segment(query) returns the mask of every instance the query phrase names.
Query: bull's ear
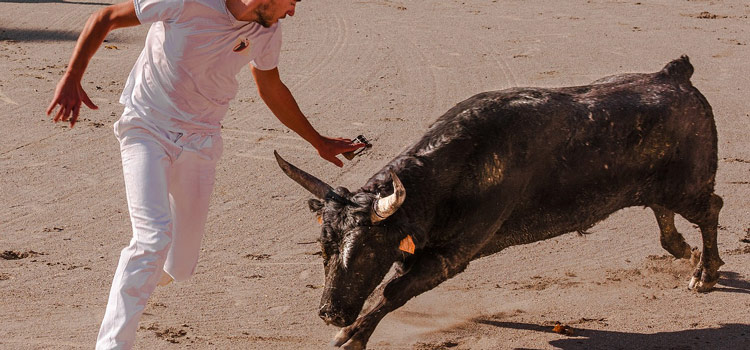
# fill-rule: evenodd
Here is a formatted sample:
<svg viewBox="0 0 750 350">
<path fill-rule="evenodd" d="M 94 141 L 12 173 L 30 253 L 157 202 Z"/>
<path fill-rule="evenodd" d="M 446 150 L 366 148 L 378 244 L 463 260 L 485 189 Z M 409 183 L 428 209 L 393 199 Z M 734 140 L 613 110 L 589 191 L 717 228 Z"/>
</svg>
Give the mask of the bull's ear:
<svg viewBox="0 0 750 350">
<path fill-rule="evenodd" d="M 319 212 L 324 206 L 323 202 L 319 201 L 321 200 L 314 199 L 310 199 L 309 201 L 308 199 L 308 205 L 311 211 L 314 212 Z"/>
<path fill-rule="evenodd" d="M 315 199 L 309 199 L 308 202 L 309 209 L 314 213 L 316 214 L 316 217 L 319 224 L 322 224 L 322 209 L 324 206 L 323 202 L 319 200 Z"/>
</svg>

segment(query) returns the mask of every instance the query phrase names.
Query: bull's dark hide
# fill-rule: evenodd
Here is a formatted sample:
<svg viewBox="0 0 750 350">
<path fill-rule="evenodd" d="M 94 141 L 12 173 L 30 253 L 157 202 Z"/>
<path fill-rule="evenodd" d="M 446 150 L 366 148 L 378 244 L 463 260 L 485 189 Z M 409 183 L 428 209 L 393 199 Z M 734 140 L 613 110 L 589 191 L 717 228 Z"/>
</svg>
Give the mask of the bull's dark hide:
<svg viewBox="0 0 750 350">
<path fill-rule="evenodd" d="M 717 136 L 712 110 L 706 99 L 689 81 L 693 68 L 685 55 L 655 73 L 615 75 L 584 86 L 557 88 L 517 88 L 481 93 L 456 105 L 433 123 L 424 136 L 371 177 L 362 188 L 353 192 L 341 187 L 335 189 L 278 158 L 285 172 L 322 200 L 310 200 L 310 207 L 322 220 L 321 246 L 326 277 L 319 315 L 327 322 L 344 327 L 335 338 L 335 345 L 350 349 L 364 348 L 375 327 L 386 314 L 465 269 L 472 259 L 498 252 L 508 246 L 530 243 L 574 231 L 583 231 L 619 209 L 632 206 L 652 207 L 661 231 L 661 245 L 677 258 L 701 257 L 688 287 L 707 292 L 718 280 L 718 268 L 723 264 L 717 252 L 716 233 L 722 199 L 714 193 L 714 179 L 717 166 Z M 700 227 L 703 239 L 702 251 L 692 250 L 673 224 L 675 212 Z M 397 247 L 409 236 L 417 247 L 413 254 L 405 253 Z M 393 195 L 392 178 L 401 179 L 400 195 Z M 389 281 L 381 281 L 394 263 L 397 272 Z M 363 310 L 366 298 L 373 301 Z"/>
</svg>

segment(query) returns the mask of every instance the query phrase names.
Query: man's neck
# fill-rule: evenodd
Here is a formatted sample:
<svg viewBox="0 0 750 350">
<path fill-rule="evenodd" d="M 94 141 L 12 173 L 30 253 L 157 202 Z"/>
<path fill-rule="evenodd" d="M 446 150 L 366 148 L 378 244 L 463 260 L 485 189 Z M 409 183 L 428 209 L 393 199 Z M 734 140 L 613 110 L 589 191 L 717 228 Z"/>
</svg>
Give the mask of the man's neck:
<svg viewBox="0 0 750 350">
<path fill-rule="evenodd" d="M 255 21 L 257 18 L 256 10 L 260 4 L 260 2 L 255 0 L 225 0 L 228 11 L 239 21 L 243 21 L 250 22 Z"/>
</svg>

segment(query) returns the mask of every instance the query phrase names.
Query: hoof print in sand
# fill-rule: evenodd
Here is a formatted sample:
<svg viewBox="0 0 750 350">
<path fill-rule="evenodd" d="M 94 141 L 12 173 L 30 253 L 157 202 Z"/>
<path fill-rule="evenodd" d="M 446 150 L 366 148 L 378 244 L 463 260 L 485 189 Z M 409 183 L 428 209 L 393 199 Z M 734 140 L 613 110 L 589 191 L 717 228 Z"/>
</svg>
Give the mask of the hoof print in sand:
<svg viewBox="0 0 750 350">
<path fill-rule="evenodd" d="M 190 325 L 184 324 L 179 327 L 163 327 L 157 324 L 152 324 L 152 325 L 142 329 L 153 331 L 157 338 L 162 339 L 171 343 L 180 343 L 185 340 L 190 340 L 190 337 L 187 336 Z"/>
<path fill-rule="evenodd" d="M 30 257 L 34 257 L 40 255 L 45 255 L 45 253 L 36 252 L 32 250 L 26 251 L 15 251 L 7 250 L 0 253 L 0 259 L 7 260 L 18 260 Z"/>
<path fill-rule="evenodd" d="M 270 259 L 271 256 L 268 254 L 248 254 L 243 257 L 250 259 L 251 260 L 259 261 L 266 260 Z"/>
<path fill-rule="evenodd" d="M 446 341 L 439 343 L 417 343 L 414 349 L 423 350 L 440 350 L 451 349 L 456 347 L 460 344 L 458 342 L 448 340 L 450 341 Z"/>
</svg>

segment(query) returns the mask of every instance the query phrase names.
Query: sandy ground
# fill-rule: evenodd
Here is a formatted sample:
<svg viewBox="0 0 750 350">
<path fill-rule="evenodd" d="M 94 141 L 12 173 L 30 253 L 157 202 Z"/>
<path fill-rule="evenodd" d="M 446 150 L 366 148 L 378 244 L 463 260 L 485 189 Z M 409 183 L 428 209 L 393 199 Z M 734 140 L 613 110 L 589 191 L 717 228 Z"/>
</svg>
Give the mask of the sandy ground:
<svg viewBox="0 0 750 350">
<path fill-rule="evenodd" d="M 319 159 L 312 149 L 278 123 L 257 96 L 248 70 L 242 72 L 241 90 L 224 122 L 225 149 L 197 273 L 191 280 L 158 289 L 149 302 L 137 336 L 139 349 L 324 349 L 338 329 L 324 324 L 316 315 L 324 275 L 316 243 L 319 228 L 304 204 L 310 195 L 282 175 L 272 158 L 274 148 L 289 160 L 333 184 L 356 188 L 421 134 L 428 124 L 452 105 L 478 92 L 518 86 L 560 86 L 585 84 L 605 75 L 628 72 L 652 72 L 685 53 L 696 68 L 692 80 L 714 107 L 720 142 L 716 191 L 726 201 L 720 219 L 719 246 L 725 265 L 716 291 L 700 295 L 686 290 L 691 268 L 684 261 L 675 261 L 660 247 L 656 223 L 649 209 L 632 208 L 618 212 L 590 230 L 593 234 L 583 237 L 571 234 L 535 244 L 514 247 L 475 262 L 463 273 L 386 317 L 370 340 L 372 349 L 750 349 L 750 243 L 742 241 L 750 236 L 750 70 L 750 6 L 745 0 L 561 1 L 481 0 L 412 1 L 380 0 L 350 2 L 320 0 L 300 2 L 296 16 L 285 20 L 285 41 L 280 68 L 283 78 L 314 125 L 325 134 L 350 137 L 363 133 L 375 143 L 371 151 L 338 169 Z M 0 113 L 2 124 L 0 151 L 0 349 L 92 349 L 116 263 L 130 235 L 118 147 L 110 126 L 122 112 L 117 100 L 131 66 L 140 51 L 147 27 L 124 29 L 111 34 L 90 65 L 83 84 L 100 110 L 85 110 L 80 123 L 73 129 L 52 122 L 43 114 L 87 16 L 108 3 L 92 1 L 0 0 Z M 677 225 L 692 245 L 699 244 L 699 230 L 680 218 Z M 556 320 L 575 328 L 572 336 L 551 332 Z"/>
</svg>

